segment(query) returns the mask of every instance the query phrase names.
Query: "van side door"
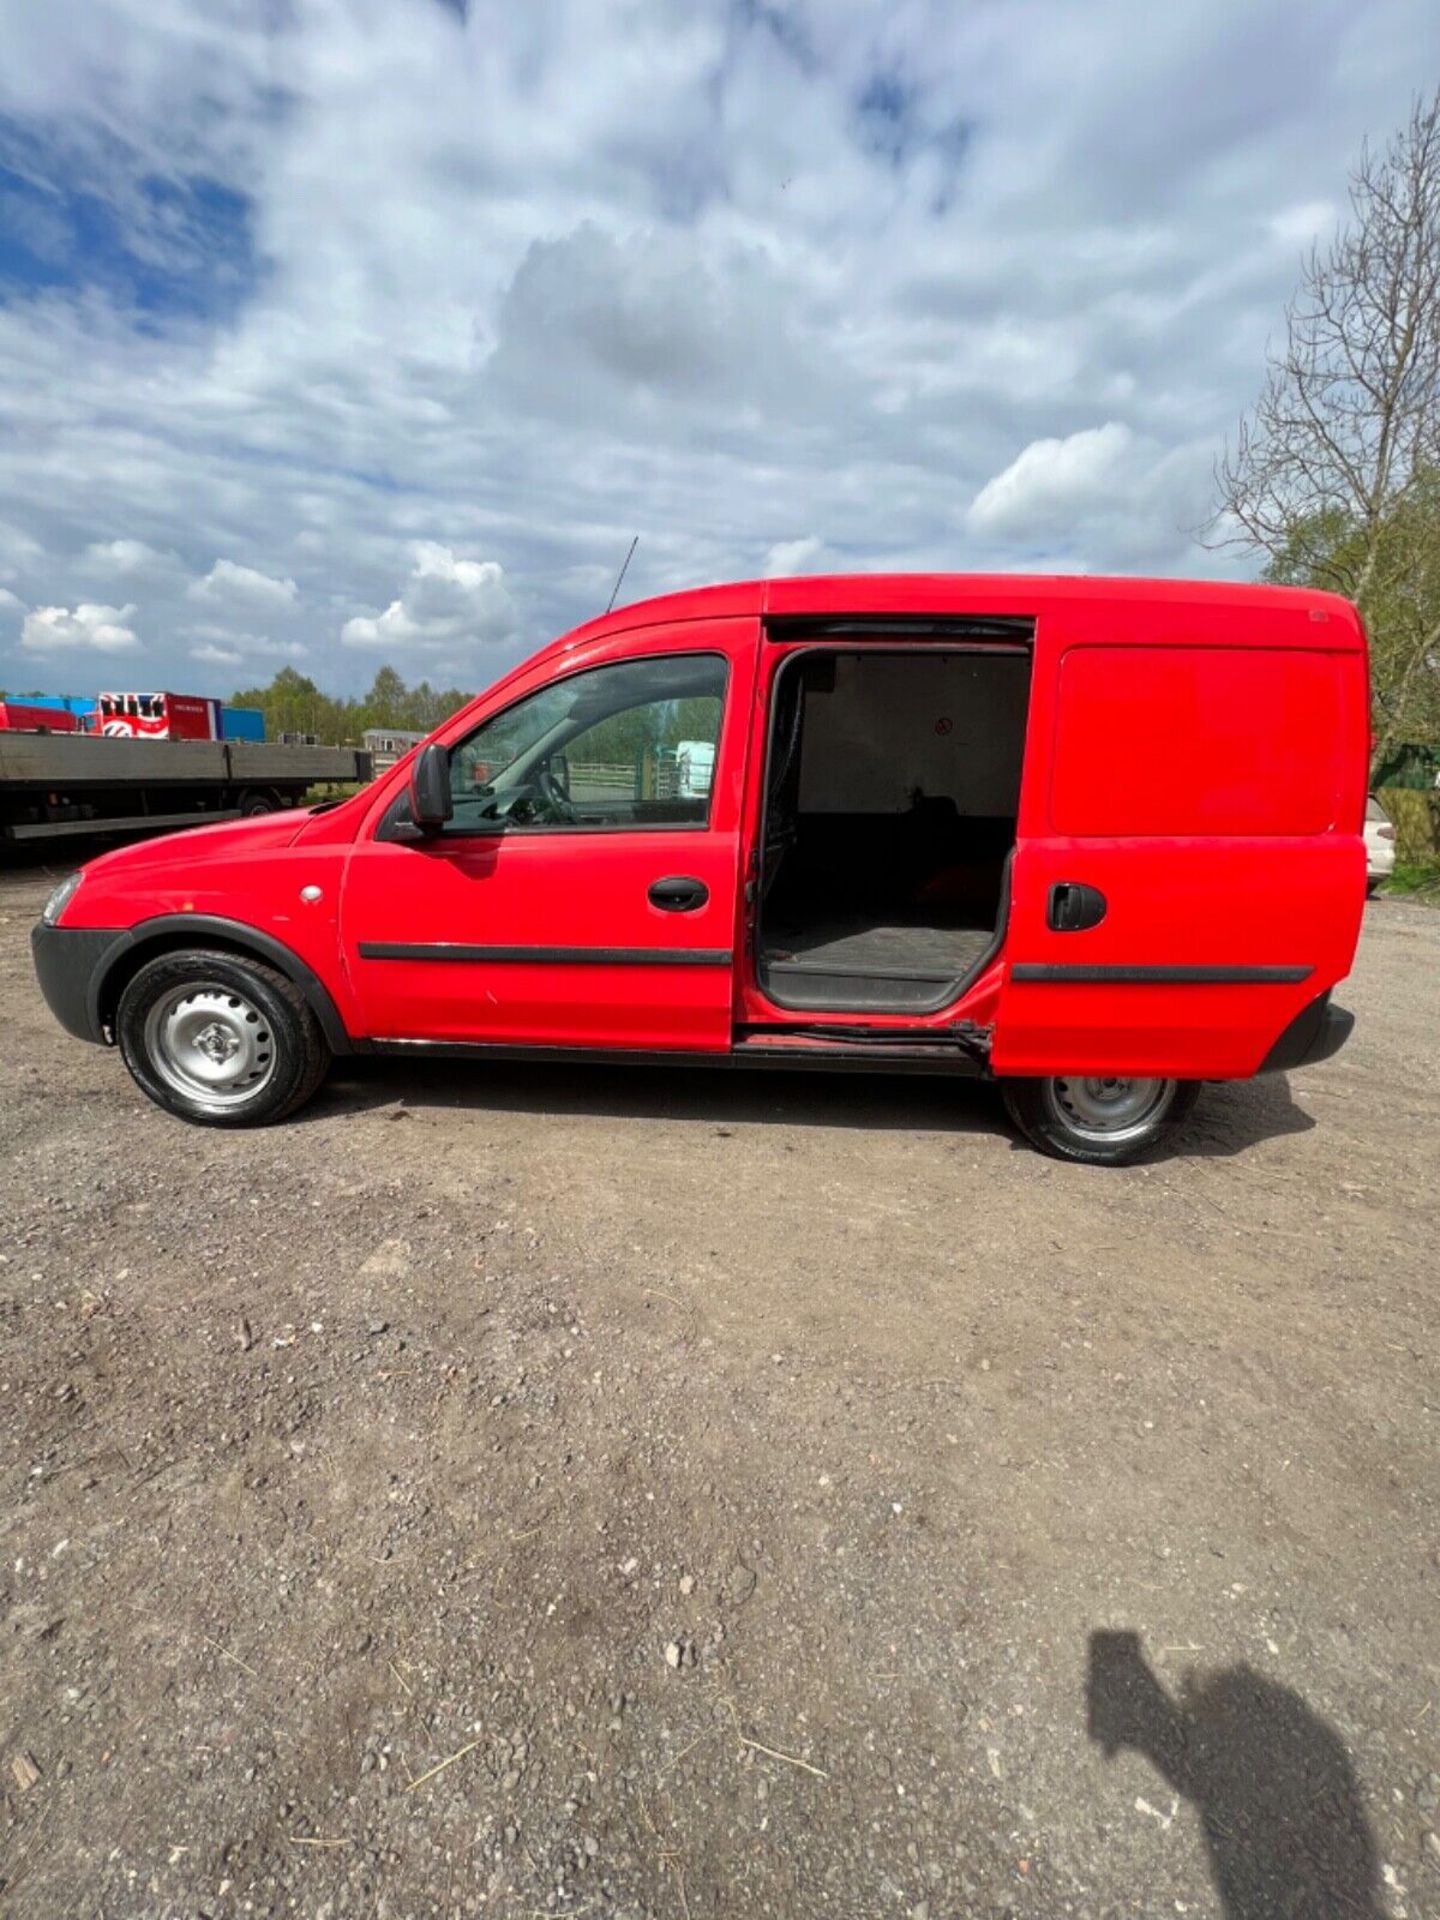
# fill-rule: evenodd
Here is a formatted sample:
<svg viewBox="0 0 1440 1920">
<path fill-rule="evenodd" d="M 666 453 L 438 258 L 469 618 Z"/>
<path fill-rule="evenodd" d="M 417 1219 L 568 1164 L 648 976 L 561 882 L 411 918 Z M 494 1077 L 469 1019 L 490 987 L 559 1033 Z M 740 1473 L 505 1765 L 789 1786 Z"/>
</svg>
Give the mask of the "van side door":
<svg viewBox="0 0 1440 1920">
<path fill-rule="evenodd" d="M 440 732 L 448 751 L 452 816 L 442 829 L 422 837 L 410 821 L 404 785 L 378 803 L 352 850 L 343 885 L 340 920 L 344 963 L 371 1040 L 547 1047 L 722 1051 L 731 1045 L 739 875 L 740 808 L 758 632 L 754 619 L 728 619 L 646 629 L 598 641 L 506 685 L 494 706 Z"/>
<path fill-rule="evenodd" d="M 1354 618 L 1289 604 L 1222 621 L 1137 601 L 1069 610 L 1038 622 L 1032 702 L 992 1064 L 1000 1074 L 1118 1073 L 1191 1079 L 1253 1075 L 1291 1019 L 1349 972 L 1364 900 L 1363 812 L 1368 744 L 1368 705 L 1363 636 Z"/>
</svg>

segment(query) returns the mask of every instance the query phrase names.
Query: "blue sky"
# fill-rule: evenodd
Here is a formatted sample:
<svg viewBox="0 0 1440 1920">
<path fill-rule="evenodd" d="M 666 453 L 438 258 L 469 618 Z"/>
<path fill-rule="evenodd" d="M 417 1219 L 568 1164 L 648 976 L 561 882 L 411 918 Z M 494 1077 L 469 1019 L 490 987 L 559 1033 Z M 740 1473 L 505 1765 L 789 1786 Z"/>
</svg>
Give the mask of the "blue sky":
<svg viewBox="0 0 1440 1920">
<path fill-rule="evenodd" d="M 1343 216 L 1347 169 L 1365 135 L 1384 137 L 1440 75 L 1440 13 L 1430 0 L 1171 0 L 591 0 L 460 6 L 451 0 L 0 0 L 0 686 L 70 689 L 153 684 L 224 693 L 293 661 L 330 688 L 364 686 L 380 663 L 471 687 L 604 603 L 633 532 L 641 536 L 626 595 L 760 572 L 889 567 L 1239 572 L 1251 561 L 1201 546 L 1214 454 L 1252 397 L 1305 248 Z"/>
</svg>

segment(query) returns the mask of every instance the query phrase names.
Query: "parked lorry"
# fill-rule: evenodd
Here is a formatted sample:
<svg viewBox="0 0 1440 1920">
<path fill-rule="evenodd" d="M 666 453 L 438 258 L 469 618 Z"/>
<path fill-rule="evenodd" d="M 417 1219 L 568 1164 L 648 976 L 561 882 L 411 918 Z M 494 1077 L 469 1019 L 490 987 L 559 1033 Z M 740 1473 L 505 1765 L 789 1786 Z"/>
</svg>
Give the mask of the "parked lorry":
<svg viewBox="0 0 1440 1920">
<path fill-rule="evenodd" d="M 113 737 L 265 740 L 263 711 L 227 705 L 209 696 L 129 692 L 89 696 L 26 694 L 16 699 L 0 699 L 0 729 L 99 732 Z"/>
<path fill-rule="evenodd" d="M 95 729 L 110 737 L 154 739 L 242 739 L 258 741 L 264 740 L 264 716 L 260 710 L 226 706 L 212 697 L 161 692 L 155 693 L 99 693 Z"/>
<path fill-rule="evenodd" d="M 315 1091 L 333 1054 L 604 1059 L 757 1068 L 937 1073 L 994 1079 L 1018 1128 L 1048 1153 L 1093 1164 L 1130 1160 L 1174 1134 L 1206 1080 L 1238 1079 L 1325 1059 L 1354 1024 L 1330 997 L 1352 965 L 1364 904 L 1368 695 L 1365 632 L 1348 602 L 1311 590 L 1069 578 L 866 575 L 720 586 L 615 611 L 561 639 L 471 702 L 365 792 L 304 814 L 225 826 L 104 854 L 58 887 L 32 937 L 42 990 L 66 1029 L 118 1047 L 135 1081 L 158 1105 L 199 1123 L 241 1125 L 281 1119 Z M 684 746 L 687 777 L 655 778 Z"/>
<path fill-rule="evenodd" d="M 266 814 L 297 805 L 316 784 L 369 781 L 370 758 L 362 749 L 332 747 L 295 748 L 246 741 L 114 738 L 91 733 L 0 729 L 0 842 L 19 843 L 115 833 L 163 832 L 169 829 Z"/>
</svg>

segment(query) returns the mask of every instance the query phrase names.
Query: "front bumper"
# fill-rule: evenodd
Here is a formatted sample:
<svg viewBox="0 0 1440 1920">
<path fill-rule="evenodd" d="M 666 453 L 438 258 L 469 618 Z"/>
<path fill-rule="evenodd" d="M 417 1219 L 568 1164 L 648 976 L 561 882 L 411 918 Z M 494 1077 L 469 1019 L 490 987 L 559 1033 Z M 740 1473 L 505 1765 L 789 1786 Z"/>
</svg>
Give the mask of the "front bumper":
<svg viewBox="0 0 1440 1920">
<path fill-rule="evenodd" d="M 103 1044 L 106 1038 L 99 1017 L 99 988 L 105 969 L 106 957 L 117 943 L 128 940 L 125 931 L 114 929 L 75 929 L 38 922 L 31 932 L 32 956 L 41 991 L 50 1009 L 64 1029 L 80 1039 Z"/>
<path fill-rule="evenodd" d="M 1263 1061 L 1258 1071 L 1262 1073 L 1289 1070 L 1328 1059 L 1343 1046 L 1354 1028 L 1355 1016 L 1345 1009 L 1332 1006 L 1328 990 L 1303 1009 L 1283 1032 Z"/>
</svg>

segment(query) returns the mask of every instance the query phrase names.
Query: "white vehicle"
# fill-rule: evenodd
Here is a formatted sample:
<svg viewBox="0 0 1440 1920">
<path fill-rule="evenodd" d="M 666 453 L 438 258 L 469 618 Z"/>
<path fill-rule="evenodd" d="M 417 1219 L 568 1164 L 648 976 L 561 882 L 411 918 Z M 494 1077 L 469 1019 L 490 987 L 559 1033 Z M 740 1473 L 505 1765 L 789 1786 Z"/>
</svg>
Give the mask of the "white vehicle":
<svg viewBox="0 0 1440 1920">
<path fill-rule="evenodd" d="M 709 795 L 713 779 L 715 744 L 709 741 L 681 740 L 676 749 L 679 795 L 688 798 L 704 798 Z"/>
<path fill-rule="evenodd" d="M 1395 830 L 1382 805 L 1373 794 L 1367 798 L 1364 832 L 1367 854 L 1367 891 L 1373 895 L 1384 880 L 1391 876 L 1395 863 Z"/>
</svg>

